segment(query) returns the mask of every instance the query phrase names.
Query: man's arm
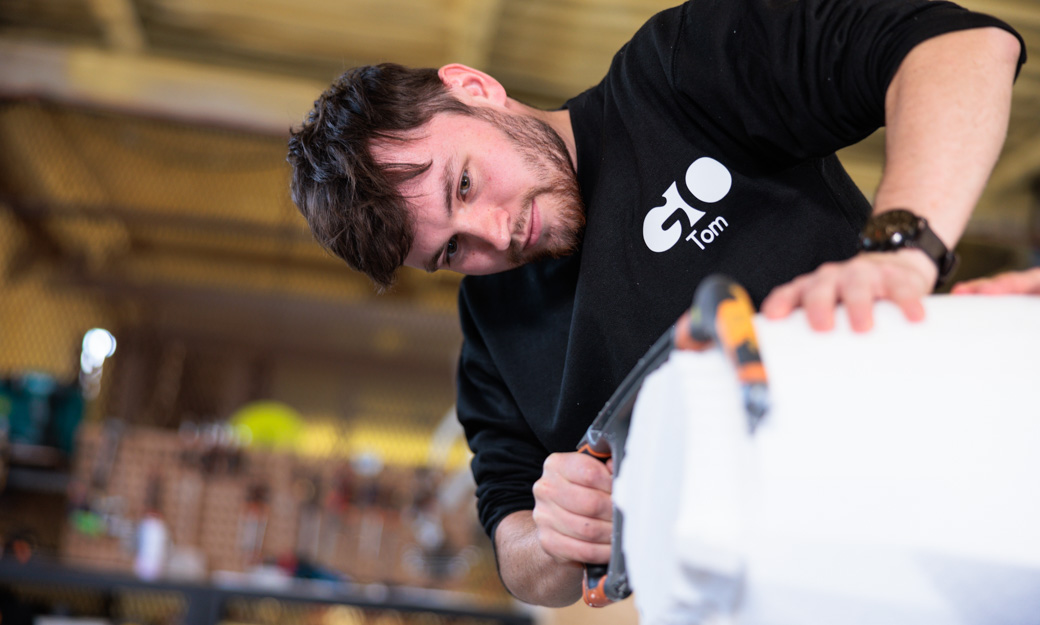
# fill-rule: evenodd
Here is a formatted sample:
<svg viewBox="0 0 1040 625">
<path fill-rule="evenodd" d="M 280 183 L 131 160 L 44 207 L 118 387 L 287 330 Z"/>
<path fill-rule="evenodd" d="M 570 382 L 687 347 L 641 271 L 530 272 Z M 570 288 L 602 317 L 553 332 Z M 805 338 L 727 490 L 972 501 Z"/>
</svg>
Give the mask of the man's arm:
<svg viewBox="0 0 1040 625">
<path fill-rule="evenodd" d="M 560 608 L 573 603 L 582 596 L 583 562 L 602 563 L 609 561 L 612 528 L 611 475 L 608 466 L 586 455 L 573 452 L 553 454 L 546 459 L 542 477 L 534 484 L 535 506 L 533 511 L 519 511 L 506 516 L 497 527 L 494 538 L 499 570 L 503 583 L 514 596 L 527 603 Z"/>
<path fill-rule="evenodd" d="M 886 92 L 886 165 L 875 199 L 875 214 L 902 207 L 925 218 L 950 250 L 959 240 L 997 159 L 1006 136 L 1013 80 L 1020 52 L 1019 41 L 1008 32 L 994 27 L 947 33 L 919 44 L 905 57 Z M 906 249 L 895 252 L 862 253 L 844 262 L 830 263 L 773 290 L 763 303 L 762 311 L 768 318 L 784 318 L 796 307 L 804 307 L 811 326 L 818 331 L 833 328 L 835 305 L 844 302 L 853 330 L 865 331 L 873 327 L 872 302 L 885 298 L 898 304 L 909 320 L 921 320 L 925 313 L 920 299 L 933 290 L 938 270 L 921 250 Z"/>
</svg>

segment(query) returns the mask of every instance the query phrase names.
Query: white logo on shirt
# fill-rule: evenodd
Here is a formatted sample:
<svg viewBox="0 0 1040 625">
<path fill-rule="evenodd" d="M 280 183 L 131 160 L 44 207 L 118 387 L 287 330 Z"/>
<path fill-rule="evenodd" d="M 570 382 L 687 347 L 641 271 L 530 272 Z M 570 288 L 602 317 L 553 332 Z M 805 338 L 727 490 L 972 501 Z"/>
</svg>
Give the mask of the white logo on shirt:
<svg viewBox="0 0 1040 625">
<path fill-rule="evenodd" d="M 643 228 L 644 241 L 650 250 L 656 252 L 664 252 L 672 248 L 681 238 L 684 229 L 679 211 L 685 214 L 691 228 L 707 213 L 690 206 L 680 195 L 675 181 L 663 194 L 664 204 L 650 210 L 644 219 Z M 698 201 L 705 203 L 714 203 L 727 196 L 732 184 L 732 176 L 726 167 L 716 160 L 708 157 L 703 157 L 694 161 L 686 171 L 685 180 L 687 188 Z M 719 216 L 703 234 L 700 239 L 709 244 L 729 223 Z M 703 251 L 704 247 L 696 238 L 697 230 L 691 230 L 686 239 L 694 241 Z M 703 240 L 706 233 L 710 233 L 707 240 Z"/>
</svg>

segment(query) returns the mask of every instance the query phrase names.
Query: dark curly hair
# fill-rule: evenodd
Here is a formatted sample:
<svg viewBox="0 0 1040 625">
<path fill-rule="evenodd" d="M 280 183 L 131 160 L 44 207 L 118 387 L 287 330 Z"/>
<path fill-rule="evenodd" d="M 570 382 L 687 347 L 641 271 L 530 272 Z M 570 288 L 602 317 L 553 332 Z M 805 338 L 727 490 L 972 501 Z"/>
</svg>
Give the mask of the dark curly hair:
<svg viewBox="0 0 1040 625">
<path fill-rule="evenodd" d="M 431 163 L 385 165 L 377 163 L 371 151 L 373 141 L 400 141 L 408 132 L 422 127 L 438 113 L 473 114 L 471 109 L 450 94 L 434 68 L 411 68 L 388 63 L 356 68 L 343 73 L 319 98 L 300 128 L 292 129 L 287 160 L 292 166 L 291 192 L 293 201 L 306 219 L 317 241 L 355 270 L 366 273 L 382 291 L 391 286 L 413 243 L 413 225 L 399 188 L 402 183 L 424 173 Z"/>
</svg>

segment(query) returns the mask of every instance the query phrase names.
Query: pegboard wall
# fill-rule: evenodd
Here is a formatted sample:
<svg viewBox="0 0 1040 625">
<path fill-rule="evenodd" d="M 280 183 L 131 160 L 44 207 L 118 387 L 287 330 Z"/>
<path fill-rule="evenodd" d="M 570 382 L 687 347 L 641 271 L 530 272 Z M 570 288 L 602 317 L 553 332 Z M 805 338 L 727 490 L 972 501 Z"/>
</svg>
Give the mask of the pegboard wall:
<svg viewBox="0 0 1040 625">
<path fill-rule="evenodd" d="M 305 459 L 283 452 L 228 448 L 208 450 L 188 442 L 178 432 L 131 425 L 121 431 L 90 423 L 82 428 L 73 473 L 73 507 L 103 519 L 101 524 L 68 523 L 62 535 L 61 559 L 69 564 L 126 572 L 134 571 L 135 527 L 153 506 L 169 528 L 170 546 L 166 575 L 216 575 L 247 572 L 263 564 L 289 567 L 313 576 L 340 576 L 354 582 L 417 586 L 456 590 L 494 599 L 504 597 L 488 542 L 476 520 L 471 491 L 445 505 L 441 496 L 452 476 L 440 476 L 428 469 L 387 465 L 375 475 L 362 475 L 347 461 L 336 462 Z"/>
</svg>

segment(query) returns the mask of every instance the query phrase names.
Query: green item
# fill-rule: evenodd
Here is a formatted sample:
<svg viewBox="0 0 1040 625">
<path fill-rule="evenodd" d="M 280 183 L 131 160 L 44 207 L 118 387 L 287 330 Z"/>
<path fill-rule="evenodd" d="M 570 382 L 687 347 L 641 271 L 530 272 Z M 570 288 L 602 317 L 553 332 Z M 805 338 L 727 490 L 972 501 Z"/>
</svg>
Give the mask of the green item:
<svg viewBox="0 0 1040 625">
<path fill-rule="evenodd" d="M 71 512 L 70 517 L 70 522 L 73 528 L 79 533 L 90 536 L 101 536 L 105 531 L 105 522 L 101 516 L 89 510 L 78 509 Z"/>
</svg>

